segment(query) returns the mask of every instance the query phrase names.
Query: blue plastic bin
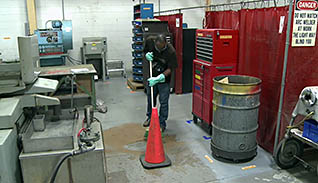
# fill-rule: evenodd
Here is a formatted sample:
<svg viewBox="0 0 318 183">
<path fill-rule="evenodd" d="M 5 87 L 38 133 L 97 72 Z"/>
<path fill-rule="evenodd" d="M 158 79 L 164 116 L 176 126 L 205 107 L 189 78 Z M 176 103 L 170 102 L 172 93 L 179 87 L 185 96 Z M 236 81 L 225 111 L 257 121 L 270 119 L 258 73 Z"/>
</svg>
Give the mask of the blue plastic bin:
<svg viewBox="0 0 318 183">
<path fill-rule="evenodd" d="M 143 33 L 142 29 L 138 28 L 134 28 L 133 31 L 133 33 L 137 35 L 141 35 Z"/>
<path fill-rule="evenodd" d="M 140 27 L 142 24 L 142 22 L 140 21 L 132 21 L 132 25 L 136 27 Z"/>
<path fill-rule="evenodd" d="M 133 66 L 133 73 L 136 74 L 143 74 L 143 68 L 141 67 Z"/>
<path fill-rule="evenodd" d="M 305 137 L 311 140 L 316 143 L 318 143 L 318 123 L 314 120 L 307 120 L 304 122 L 303 137 Z"/>
<path fill-rule="evenodd" d="M 143 45 L 137 44 L 132 44 L 132 49 L 139 51 L 142 51 L 143 49 Z"/>
<path fill-rule="evenodd" d="M 143 76 L 141 75 L 133 74 L 133 81 L 138 82 L 142 82 L 143 80 Z"/>
<path fill-rule="evenodd" d="M 142 59 L 134 59 L 133 62 L 134 65 L 137 66 L 142 66 L 143 64 L 143 63 Z"/>
<path fill-rule="evenodd" d="M 142 58 L 143 56 L 142 57 L 142 52 L 132 52 L 132 56 L 136 58 Z"/>
<path fill-rule="evenodd" d="M 139 36 L 141 37 L 134 37 L 131 39 L 135 42 L 142 43 L 143 41 L 143 37 Z"/>
</svg>

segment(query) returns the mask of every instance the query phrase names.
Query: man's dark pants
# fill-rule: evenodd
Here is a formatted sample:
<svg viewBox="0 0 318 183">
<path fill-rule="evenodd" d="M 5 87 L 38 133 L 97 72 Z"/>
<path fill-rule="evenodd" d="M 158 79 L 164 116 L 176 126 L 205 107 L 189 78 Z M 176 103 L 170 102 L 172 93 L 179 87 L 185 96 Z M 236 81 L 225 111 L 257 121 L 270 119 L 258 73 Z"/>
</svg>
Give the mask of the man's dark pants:
<svg viewBox="0 0 318 183">
<path fill-rule="evenodd" d="M 166 126 L 166 121 L 168 117 L 168 113 L 169 109 L 168 110 L 169 104 L 170 86 L 168 83 L 159 83 L 153 86 L 154 93 L 154 103 L 156 107 L 156 99 L 159 93 L 160 110 L 159 113 L 160 126 L 165 128 Z M 147 93 L 147 101 L 148 99 L 147 106 L 147 116 L 149 120 L 151 117 L 152 106 L 151 103 L 151 90 L 149 86 L 146 87 Z"/>
</svg>

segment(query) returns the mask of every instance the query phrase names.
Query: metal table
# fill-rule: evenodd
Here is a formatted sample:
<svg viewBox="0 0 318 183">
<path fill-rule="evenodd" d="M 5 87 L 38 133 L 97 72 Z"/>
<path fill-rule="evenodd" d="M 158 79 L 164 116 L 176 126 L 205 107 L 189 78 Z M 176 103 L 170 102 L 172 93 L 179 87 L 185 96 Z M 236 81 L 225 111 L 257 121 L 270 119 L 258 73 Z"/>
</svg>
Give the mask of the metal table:
<svg viewBox="0 0 318 183">
<path fill-rule="evenodd" d="M 39 77 L 50 78 L 59 78 L 59 84 L 57 88 L 59 88 L 65 81 L 67 77 L 74 77 L 75 75 L 75 80 L 74 80 L 79 90 L 78 92 L 73 95 L 76 96 L 80 96 L 84 94 L 87 94 L 90 98 L 91 96 L 91 103 L 96 109 L 96 97 L 95 82 L 94 77 L 97 73 L 93 65 L 91 64 L 87 64 L 83 65 L 63 66 L 45 67 L 41 67 L 36 69 L 36 71 L 40 72 Z M 55 96 L 57 97 L 61 97 L 62 98 L 66 96 Z M 51 96 L 54 96 L 55 93 L 52 93 Z"/>
</svg>

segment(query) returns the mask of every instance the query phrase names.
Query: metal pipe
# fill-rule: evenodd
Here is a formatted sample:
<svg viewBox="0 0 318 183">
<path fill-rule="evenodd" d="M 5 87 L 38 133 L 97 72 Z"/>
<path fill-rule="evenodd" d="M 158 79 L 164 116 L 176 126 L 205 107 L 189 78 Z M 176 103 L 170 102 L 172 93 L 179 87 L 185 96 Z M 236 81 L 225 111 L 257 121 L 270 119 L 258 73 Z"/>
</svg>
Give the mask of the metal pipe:
<svg viewBox="0 0 318 183">
<path fill-rule="evenodd" d="M 212 7 L 214 8 L 219 6 L 236 5 L 241 5 L 242 8 L 244 4 L 255 3 L 262 2 L 265 0 L 257 0 L 253 1 L 239 2 L 223 4 L 209 5 L 199 6 L 189 7 L 174 9 L 161 11 L 159 12 L 154 12 L 154 14 L 165 13 L 176 11 L 181 12 L 183 10 L 188 10 L 204 8 L 212 8 Z M 268 0 L 271 1 L 275 1 L 273 0 Z"/>
<path fill-rule="evenodd" d="M 286 37 L 285 50 L 284 57 L 283 70 L 281 83 L 281 87 L 279 104 L 279 108 L 277 118 L 276 132 L 275 134 L 274 149 L 273 154 L 276 152 L 278 144 L 281 120 L 282 109 L 284 93 L 286 76 L 287 65 L 288 61 L 288 57 L 290 41 L 291 24 L 293 8 L 293 0 L 290 0 L 289 4 L 289 8 L 288 19 Z"/>
<path fill-rule="evenodd" d="M 65 16 L 64 5 L 64 0 L 62 0 L 62 13 L 63 19 L 61 20 L 65 20 Z"/>
<path fill-rule="evenodd" d="M 160 15 L 160 0 L 158 0 L 158 7 L 159 17 Z"/>
<path fill-rule="evenodd" d="M 50 22 L 52 22 L 52 20 L 47 20 L 45 23 L 45 29 L 47 29 L 47 24 Z"/>
<path fill-rule="evenodd" d="M 87 105 L 89 106 L 85 106 L 84 110 L 84 114 L 87 126 L 86 128 L 90 128 L 92 121 L 93 123 L 94 117 L 94 113 L 93 106 L 91 105 Z"/>
<path fill-rule="evenodd" d="M 74 89 L 74 85 L 73 87 L 74 84 L 75 76 L 76 75 L 72 74 L 71 81 L 71 109 L 73 109 L 74 105 L 74 90 L 73 92 Z"/>
</svg>

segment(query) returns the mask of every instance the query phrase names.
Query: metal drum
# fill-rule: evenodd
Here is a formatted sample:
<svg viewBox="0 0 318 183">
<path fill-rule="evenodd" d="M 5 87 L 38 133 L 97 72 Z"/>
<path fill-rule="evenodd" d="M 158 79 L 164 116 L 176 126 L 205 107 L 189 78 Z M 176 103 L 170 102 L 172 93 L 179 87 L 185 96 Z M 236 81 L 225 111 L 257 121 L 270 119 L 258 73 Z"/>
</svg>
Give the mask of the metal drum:
<svg viewBox="0 0 318 183">
<path fill-rule="evenodd" d="M 214 84 L 213 89 L 213 114 L 212 133 L 211 146 L 212 154 L 215 158 L 223 160 L 230 160 L 235 162 L 239 162 L 252 159 L 257 153 L 256 133 L 258 128 L 258 113 L 260 104 L 261 80 L 254 77 L 238 75 L 232 75 L 230 76 L 218 76 L 213 79 Z"/>
</svg>

